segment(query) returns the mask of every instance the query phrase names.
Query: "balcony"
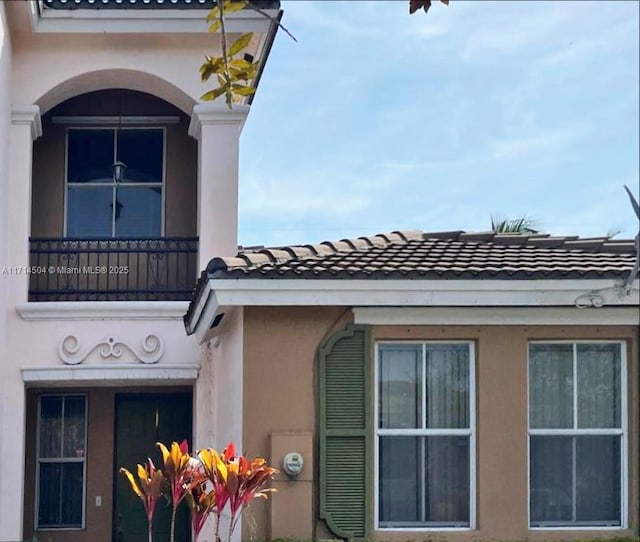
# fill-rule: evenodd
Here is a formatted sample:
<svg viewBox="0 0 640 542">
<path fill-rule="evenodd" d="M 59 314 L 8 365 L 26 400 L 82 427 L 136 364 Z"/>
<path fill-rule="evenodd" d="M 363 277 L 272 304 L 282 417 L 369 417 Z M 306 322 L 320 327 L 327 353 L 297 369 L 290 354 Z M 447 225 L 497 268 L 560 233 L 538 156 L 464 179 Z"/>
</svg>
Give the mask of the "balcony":
<svg viewBox="0 0 640 542">
<path fill-rule="evenodd" d="M 197 276 L 198 237 L 183 238 L 159 238 L 137 239 L 107 238 L 98 239 L 30 238 L 30 264 L 29 301 L 39 302 L 48 301 L 189 301 Z"/>
</svg>

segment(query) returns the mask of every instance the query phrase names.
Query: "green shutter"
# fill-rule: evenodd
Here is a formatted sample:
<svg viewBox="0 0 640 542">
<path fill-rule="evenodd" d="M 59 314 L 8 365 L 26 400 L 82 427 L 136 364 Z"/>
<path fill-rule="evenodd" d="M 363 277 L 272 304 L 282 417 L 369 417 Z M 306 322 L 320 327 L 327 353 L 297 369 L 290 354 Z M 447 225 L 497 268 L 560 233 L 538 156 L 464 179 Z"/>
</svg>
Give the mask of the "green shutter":
<svg viewBox="0 0 640 542">
<path fill-rule="evenodd" d="M 369 394 L 369 354 L 370 344 L 368 327 L 352 325 L 347 330 L 336 333 L 325 342 L 319 351 L 319 457 L 320 479 L 320 515 L 335 536 L 352 540 L 367 538 L 369 524 L 370 494 L 368 487 L 372 459 L 368 426 L 370 405 Z"/>
</svg>

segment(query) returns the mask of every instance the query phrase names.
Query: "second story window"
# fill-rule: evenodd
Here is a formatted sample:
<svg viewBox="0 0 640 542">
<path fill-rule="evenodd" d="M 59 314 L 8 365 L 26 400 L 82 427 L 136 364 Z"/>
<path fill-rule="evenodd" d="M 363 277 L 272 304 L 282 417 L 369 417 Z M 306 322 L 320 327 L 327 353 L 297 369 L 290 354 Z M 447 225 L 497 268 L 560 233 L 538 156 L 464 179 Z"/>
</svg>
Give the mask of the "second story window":
<svg viewBox="0 0 640 542">
<path fill-rule="evenodd" d="M 163 229 L 163 196 L 165 131 L 161 128 L 70 128 L 67 135 L 66 191 L 66 236 L 74 238 L 138 238 L 161 237 Z M 121 162 L 126 166 L 121 180 L 115 181 L 112 168 L 115 162 Z"/>
</svg>

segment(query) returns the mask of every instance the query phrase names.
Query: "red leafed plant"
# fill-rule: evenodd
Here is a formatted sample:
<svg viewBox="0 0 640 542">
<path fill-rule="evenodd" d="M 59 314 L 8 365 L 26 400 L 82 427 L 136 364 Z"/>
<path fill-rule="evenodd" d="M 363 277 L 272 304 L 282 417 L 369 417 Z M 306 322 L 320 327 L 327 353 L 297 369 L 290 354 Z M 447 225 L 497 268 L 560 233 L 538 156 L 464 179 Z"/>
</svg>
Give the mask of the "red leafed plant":
<svg viewBox="0 0 640 542">
<path fill-rule="evenodd" d="M 241 455 L 237 455 L 234 444 L 230 442 L 220 455 L 216 450 L 210 449 L 199 450 L 198 455 L 208 479 L 212 484 L 216 502 L 216 523 L 215 532 L 216 542 L 220 541 L 219 532 L 220 518 L 225 505 L 229 502 L 230 512 L 230 520 L 228 538 L 230 540 L 238 520 L 244 508 L 256 497 L 267 498 L 269 492 L 275 490 L 264 487 L 278 470 L 268 466 L 263 458 L 256 458 L 249 460 Z"/>
<path fill-rule="evenodd" d="M 264 458 L 248 459 L 242 455 L 237 455 L 234 444 L 230 442 L 220 454 L 216 450 L 209 448 L 198 451 L 194 457 L 189 454 L 187 441 L 181 443 L 173 442 L 169 449 L 162 443 L 157 443 L 163 455 L 163 471 L 157 470 L 149 458 L 145 467 L 138 465 L 139 486 L 129 471 L 123 468 L 121 470 L 128 478 L 133 490 L 143 501 L 149 525 L 149 542 L 153 542 L 151 526 L 156 502 L 165 489 L 173 505 L 170 540 L 174 542 L 175 520 L 177 508 L 182 501 L 186 499 L 191 515 L 191 522 L 196 542 L 210 515 L 215 514 L 215 541 L 220 542 L 219 529 L 223 510 L 228 504 L 230 509 L 230 521 L 228 535 L 229 542 L 238 520 L 246 506 L 256 497 L 268 498 L 269 492 L 276 490 L 265 487 L 277 470 L 268 466 Z"/>
<path fill-rule="evenodd" d="M 170 541 L 174 542 L 175 520 L 177 509 L 179 505 L 185 497 L 189 487 L 192 483 L 197 465 L 193 462 L 189 453 L 187 440 L 183 440 L 179 445 L 177 442 L 172 442 L 170 450 L 162 443 L 156 443 L 162 452 L 164 467 L 164 476 L 169 482 L 172 507 Z"/>
<path fill-rule="evenodd" d="M 158 500 L 162 494 L 162 487 L 164 480 L 164 476 L 162 472 L 156 468 L 151 459 L 148 459 L 144 465 L 140 464 L 137 465 L 137 472 L 139 483 L 137 483 L 132 473 L 125 468 L 119 470 L 127 477 L 134 492 L 142 501 L 146 512 L 148 523 L 148 541 L 152 542 L 152 521 L 156 505 Z"/>
</svg>

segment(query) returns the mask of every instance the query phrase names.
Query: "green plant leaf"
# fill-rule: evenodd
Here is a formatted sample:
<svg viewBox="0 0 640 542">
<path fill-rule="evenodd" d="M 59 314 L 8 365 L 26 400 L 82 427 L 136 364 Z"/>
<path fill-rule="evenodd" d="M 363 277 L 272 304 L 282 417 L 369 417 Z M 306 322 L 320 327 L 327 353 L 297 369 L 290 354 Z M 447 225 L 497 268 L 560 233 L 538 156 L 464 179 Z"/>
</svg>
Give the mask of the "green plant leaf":
<svg viewBox="0 0 640 542">
<path fill-rule="evenodd" d="M 223 11 L 225 14 L 235 12 L 243 9 L 247 6 L 248 2 L 247 0 L 223 0 Z"/>
<path fill-rule="evenodd" d="M 231 88 L 232 88 L 233 93 L 242 96 L 249 96 L 254 94 L 256 90 L 254 87 L 251 87 L 243 85 L 237 84 L 233 84 Z"/>
<path fill-rule="evenodd" d="M 215 20 L 218 20 L 220 13 L 219 8 L 216 4 L 209 12 L 206 17 L 206 23 L 210 23 Z"/>
<path fill-rule="evenodd" d="M 200 97 L 201 100 L 206 101 L 212 101 L 224 94 L 226 90 L 226 88 L 220 87 L 217 88 L 207 92 Z"/>
<path fill-rule="evenodd" d="M 238 38 L 229 48 L 227 54 L 229 58 L 240 52 L 248 46 L 253 36 L 253 33 L 245 33 Z"/>
<path fill-rule="evenodd" d="M 230 66 L 239 69 L 237 70 L 242 70 L 247 71 L 251 69 L 254 65 L 254 64 L 246 60 L 242 58 L 237 58 L 239 59 L 234 59 L 229 62 Z M 255 63 L 256 67 L 258 63 Z"/>
<path fill-rule="evenodd" d="M 223 58 L 219 57 L 214 59 L 209 58 L 208 56 L 208 60 L 201 65 L 200 69 L 201 79 L 203 82 L 208 80 L 213 73 L 220 74 L 224 69 L 224 65 Z"/>
</svg>

